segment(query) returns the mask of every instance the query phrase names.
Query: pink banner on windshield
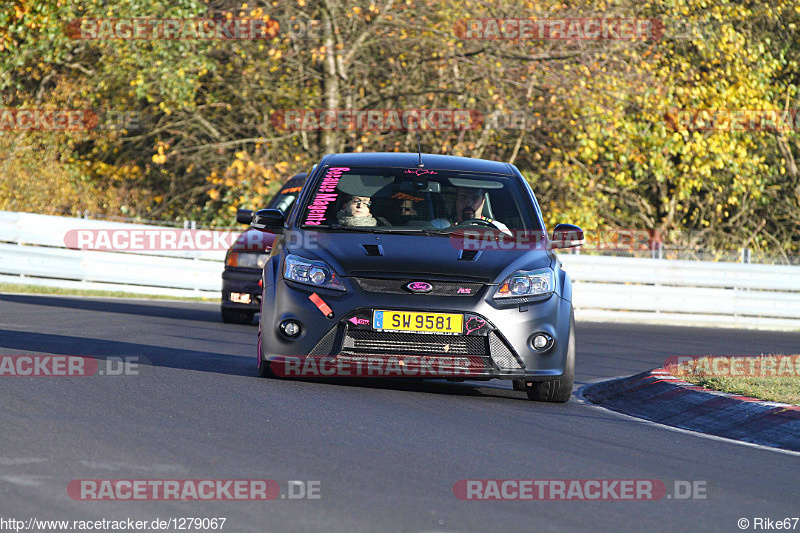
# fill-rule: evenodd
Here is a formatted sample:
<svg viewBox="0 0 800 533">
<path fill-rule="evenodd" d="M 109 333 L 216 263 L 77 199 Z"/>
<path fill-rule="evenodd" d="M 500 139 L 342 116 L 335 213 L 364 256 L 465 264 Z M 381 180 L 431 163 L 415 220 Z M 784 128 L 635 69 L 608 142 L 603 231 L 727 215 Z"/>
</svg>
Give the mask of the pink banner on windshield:
<svg viewBox="0 0 800 533">
<path fill-rule="evenodd" d="M 338 193 L 336 193 L 336 187 L 343 172 L 349 171 L 350 167 L 333 167 L 329 168 L 318 189 L 313 199 L 307 208 L 308 210 L 305 221 L 305 225 L 320 225 L 328 223 L 326 214 L 330 204 L 336 201 L 338 197 Z"/>
</svg>

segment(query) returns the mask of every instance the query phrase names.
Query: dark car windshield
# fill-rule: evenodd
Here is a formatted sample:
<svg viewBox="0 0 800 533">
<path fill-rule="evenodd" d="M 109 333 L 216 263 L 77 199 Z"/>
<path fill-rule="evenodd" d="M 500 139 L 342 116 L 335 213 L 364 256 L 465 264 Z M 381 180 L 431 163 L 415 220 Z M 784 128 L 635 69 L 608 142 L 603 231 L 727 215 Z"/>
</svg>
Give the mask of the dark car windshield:
<svg viewBox="0 0 800 533">
<path fill-rule="evenodd" d="M 282 189 L 277 192 L 268 205 L 267 208 L 282 210 L 287 217 L 292 207 L 302 188 L 303 182 L 302 180 L 292 180 L 283 185 Z"/>
<path fill-rule="evenodd" d="M 423 231 L 452 229 L 457 225 L 484 225 L 495 222 L 511 230 L 539 230 L 538 220 L 528 195 L 516 177 L 493 174 L 440 170 L 364 167 L 360 168 L 330 167 L 313 185 L 313 191 L 300 216 L 299 225 L 308 228 L 350 229 L 376 231 L 415 230 Z"/>
</svg>

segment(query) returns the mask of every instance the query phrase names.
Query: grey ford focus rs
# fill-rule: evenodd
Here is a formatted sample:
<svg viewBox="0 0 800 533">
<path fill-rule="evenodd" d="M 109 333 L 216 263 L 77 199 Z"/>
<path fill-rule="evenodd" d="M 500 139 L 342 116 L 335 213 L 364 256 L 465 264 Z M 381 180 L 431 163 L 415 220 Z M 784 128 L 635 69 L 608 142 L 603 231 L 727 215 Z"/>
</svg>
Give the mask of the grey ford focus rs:
<svg viewBox="0 0 800 533">
<path fill-rule="evenodd" d="M 575 340 L 571 282 L 552 249 L 582 245 L 583 233 L 579 227 L 560 223 L 549 237 L 533 191 L 516 167 L 508 163 L 441 155 L 397 153 L 350 153 L 326 155 L 311 173 L 288 219 L 279 210 L 265 209 L 254 214 L 252 227 L 279 234 L 264 269 L 258 340 L 258 367 L 260 376 L 392 376 L 480 380 L 505 378 L 534 401 L 567 402 L 572 393 L 575 359 Z"/>
</svg>

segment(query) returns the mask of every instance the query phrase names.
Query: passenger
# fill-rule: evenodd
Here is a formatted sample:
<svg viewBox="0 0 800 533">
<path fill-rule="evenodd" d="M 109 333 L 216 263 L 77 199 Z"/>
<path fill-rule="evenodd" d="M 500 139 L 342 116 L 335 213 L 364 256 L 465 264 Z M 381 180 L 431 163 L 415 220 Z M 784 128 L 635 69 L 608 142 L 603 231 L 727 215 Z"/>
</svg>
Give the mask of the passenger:
<svg viewBox="0 0 800 533">
<path fill-rule="evenodd" d="M 339 223 L 344 226 L 374 226 L 378 225 L 378 220 L 372 216 L 370 211 L 371 201 L 370 197 L 345 195 L 345 201 L 341 210 L 337 212 L 337 219 Z"/>
<path fill-rule="evenodd" d="M 413 220 L 418 214 L 415 207 L 413 200 L 409 199 L 403 199 L 400 203 L 398 211 L 397 223 L 400 225 L 407 224 Z"/>
</svg>

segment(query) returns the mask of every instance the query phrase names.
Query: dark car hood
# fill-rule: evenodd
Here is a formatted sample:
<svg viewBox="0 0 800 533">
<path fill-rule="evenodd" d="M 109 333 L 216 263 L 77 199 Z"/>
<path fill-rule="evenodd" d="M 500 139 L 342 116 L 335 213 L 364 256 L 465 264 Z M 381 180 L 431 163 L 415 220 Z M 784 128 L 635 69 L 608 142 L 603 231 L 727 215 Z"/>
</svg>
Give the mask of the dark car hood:
<svg viewBox="0 0 800 533">
<path fill-rule="evenodd" d="M 484 250 L 472 261 L 459 259 L 460 250 L 454 239 L 442 236 L 341 233 L 317 232 L 313 242 L 306 238 L 304 246 L 289 246 L 289 252 L 311 259 L 324 260 L 342 276 L 371 277 L 391 277 L 408 278 L 429 275 L 443 279 L 471 280 L 477 282 L 496 282 L 501 275 L 506 275 L 518 269 L 533 269 L 549 267 L 555 256 L 544 250 L 502 250 L 490 249 Z M 383 256 L 369 256 L 362 245 L 381 245 Z"/>
</svg>

